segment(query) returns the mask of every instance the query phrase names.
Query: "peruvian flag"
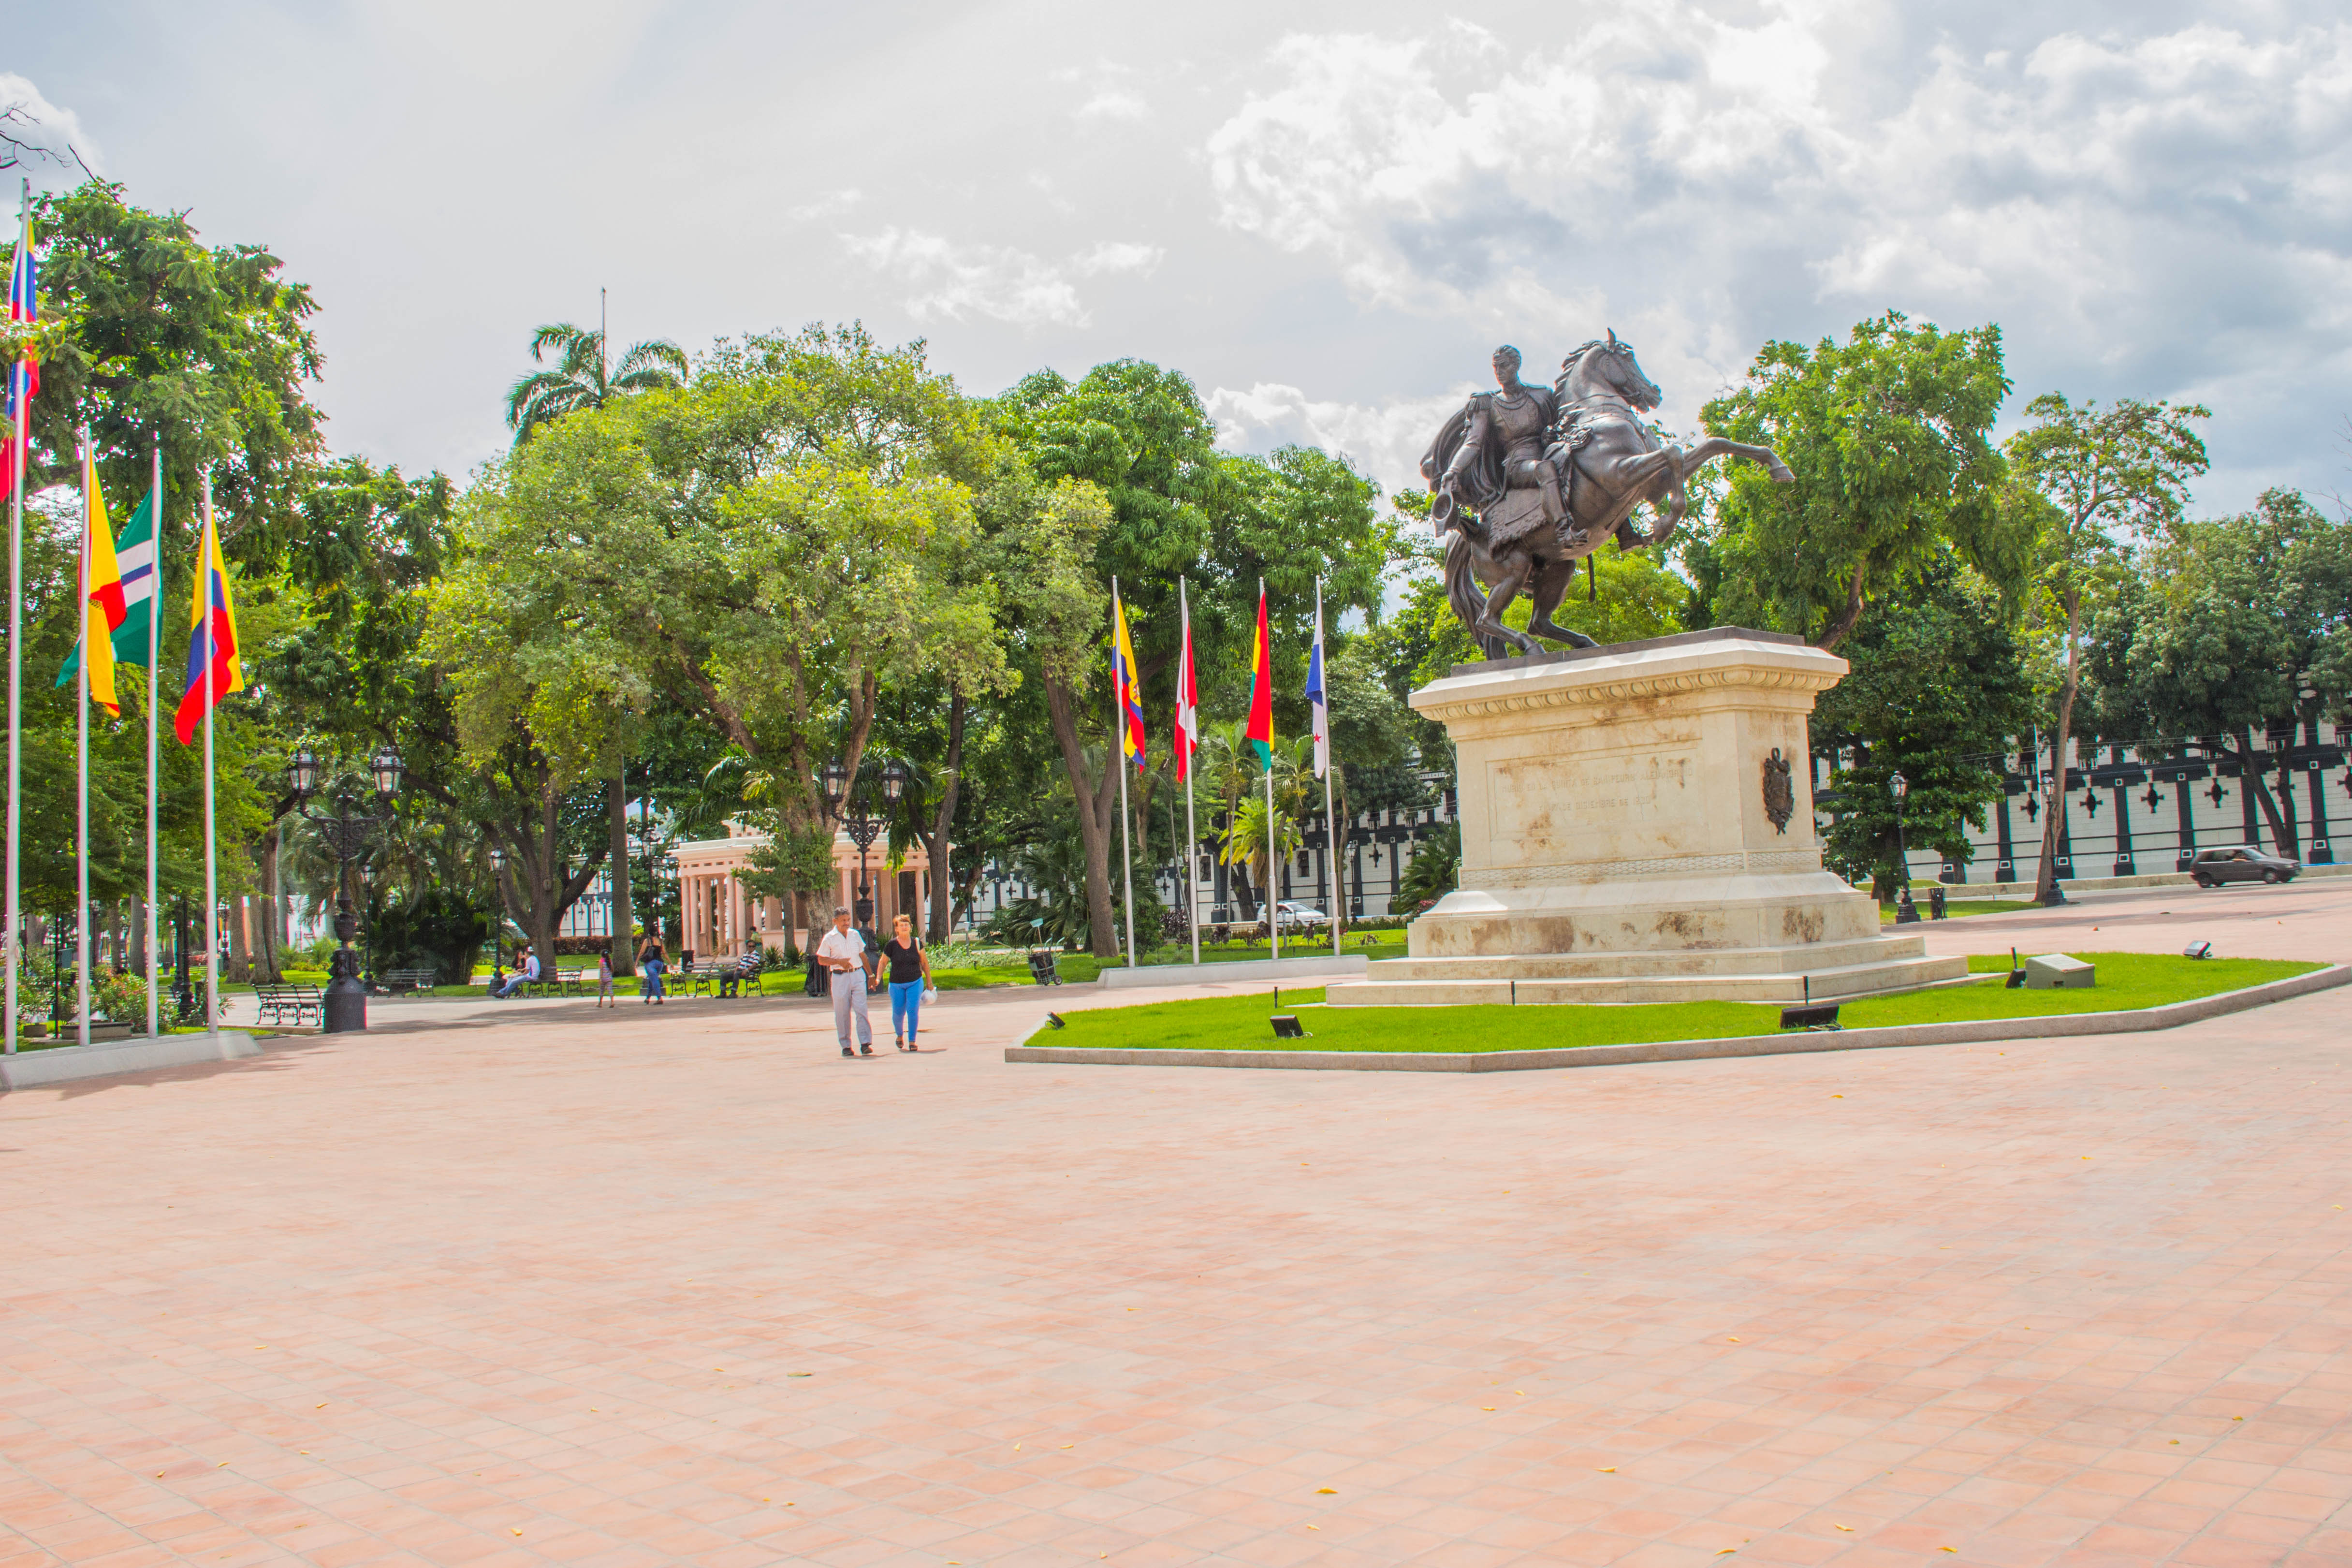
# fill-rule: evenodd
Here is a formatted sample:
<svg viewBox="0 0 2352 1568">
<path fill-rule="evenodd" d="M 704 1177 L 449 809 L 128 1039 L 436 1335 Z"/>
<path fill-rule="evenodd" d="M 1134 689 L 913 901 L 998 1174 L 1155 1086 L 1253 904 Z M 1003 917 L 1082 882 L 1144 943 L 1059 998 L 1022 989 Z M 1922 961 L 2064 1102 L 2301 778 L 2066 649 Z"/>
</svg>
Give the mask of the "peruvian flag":
<svg viewBox="0 0 2352 1568">
<path fill-rule="evenodd" d="M 1176 704 L 1174 719 L 1175 776 L 1179 784 L 1189 780 L 1191 758 L 1200 741 L 1192 641 L 1190 631 L 1188 604 L 1184 603 L 1184 588 L 1180 581 L 1180 613 L 1182 620 L 1181 653 L 1176 678 Z"/>
</svg>

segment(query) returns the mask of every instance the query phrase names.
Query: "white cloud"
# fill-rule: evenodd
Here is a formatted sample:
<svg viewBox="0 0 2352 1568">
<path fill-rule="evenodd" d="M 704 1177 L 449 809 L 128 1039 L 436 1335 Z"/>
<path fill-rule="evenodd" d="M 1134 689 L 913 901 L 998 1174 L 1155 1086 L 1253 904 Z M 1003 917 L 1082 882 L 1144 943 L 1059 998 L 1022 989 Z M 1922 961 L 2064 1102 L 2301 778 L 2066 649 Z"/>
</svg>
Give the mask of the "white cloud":
<svg viewBox="0 0 2352 1568">
<path fill-rule="evenodd" d="M 1148 271 L 1160 260 L 1160 248 L 1132 242 L 1106 241 L 1055 263 L 1016 248 L 979 244 L 959 245 L 937 235 L 893 226 L 873 236 L 842 236 L 849 253 L 878 271 L 917 285 L 919 291 L 904 300 L 905 307 L 917 320 L 978 315 L 1024 326 L 1049 323 L 1083 326 L 1089 318 L 1070 279 Z"/>
<path fill-rule="evenodd" d="M 1217 444 L 1230 450 L 1262 453 L 1282 445 L 1315 446 L 1347 457 L 1359 469 L 1378 479 L 1387 491 L 1423 485 L 1417 464 L 1442 424 L 1476 387 L 1466 382 L 1455 390 L 1430 397 L 1400 399 L 1377 405 L 1316 400 L 1296 386 L 1261 381 L 1245 391 L 1219 386 L 1204 399 L 1206 409 L 1217 426 Z"/>
<path fill-rule="evenodd" d="M 797 221 L 818 221 L 840 216 L 860 205 L 865 200 L 863 192 L 856 187 L 834 191 L 810 203 L 790 208 L 787 216 Z"/>
<path fill-rule="evenodd" d="M 1102 241 L 1086 252 L 1070 259 L 1069 268 L 1084 275 L 1134 272 L 1148 273 L 1156 268 L 1164 256 L 1163 247 L 1133 242 Z"/>
<path fill-rule="evenodd" d="M 1740 8 L 1667 0 L 1595 15 L 1565 45 L 1507 47 L 1490 33 L 1460 26 L 1411 36 L 1292 36 L 1270 49 L 1261 82 L 1205 140 L 1205 167 L 1221 222 L 1333 270 L 1363 305 L 1523 336 L 1531 368 L 1609 326 L 1638 342 L 1678 425 L 1739 370 L 1763 339 L 1895 306 L 1957 324 L 1999 319 L 2009 331 L 2013 370 L 2091 393 L 2104 376 L 2146 395 L 2256 395 L 2257 380 L 2299 365 L 2339 381 L 2352 342 L 2352 24 L 2275 25 L 2267 37 L 2206 23 L 2136 37 L 2036 28 L 2019 49 L 1965 52 L 1943 35 L 1906 36 L 1907 14 L 1864 0 L 1770 0 Z M 1488 344 L 1465 342 L 1468 366 Z"/>
<path fill-rule="evenodd" d="M 19 177 L 29 177 L 36 185 L 68 185 L 80 184 L 84 163 L 94 172 L 104 172 L 104 161 L 73 111 L 51 102 L 32 81 L 20 75 L 0 71 L 0 155 Z"/>
<path fill-rule="evenodd" d="M 1139 94 L 1117 89 L 1107 89 L 1097 93 L 1074 111 L 1074 117 L 1082 120 L 1090 119 L 1139 121 L 1149 118 L 1150 107 Z"/>
</svg>

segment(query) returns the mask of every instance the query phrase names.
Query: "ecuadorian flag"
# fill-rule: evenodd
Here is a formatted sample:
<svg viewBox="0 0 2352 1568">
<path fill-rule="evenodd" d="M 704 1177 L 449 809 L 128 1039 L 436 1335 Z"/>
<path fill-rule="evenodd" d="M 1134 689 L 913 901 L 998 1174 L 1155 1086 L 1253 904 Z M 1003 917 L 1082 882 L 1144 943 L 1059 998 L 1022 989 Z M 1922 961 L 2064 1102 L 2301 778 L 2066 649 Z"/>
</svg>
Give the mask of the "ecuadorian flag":
<svg viewBox="0 0 2352 1568">
<path fill-rule="evenodd" d="M 193 744 L 205 716 L 226 695 L 245 689 L 227 574 L 218 542 L 209 505 L 205 506 L 191 618 L 192 633 L 187 668 L 187 687 L 175 714 L 175 731 L 182 744 Z"/>
</svg>

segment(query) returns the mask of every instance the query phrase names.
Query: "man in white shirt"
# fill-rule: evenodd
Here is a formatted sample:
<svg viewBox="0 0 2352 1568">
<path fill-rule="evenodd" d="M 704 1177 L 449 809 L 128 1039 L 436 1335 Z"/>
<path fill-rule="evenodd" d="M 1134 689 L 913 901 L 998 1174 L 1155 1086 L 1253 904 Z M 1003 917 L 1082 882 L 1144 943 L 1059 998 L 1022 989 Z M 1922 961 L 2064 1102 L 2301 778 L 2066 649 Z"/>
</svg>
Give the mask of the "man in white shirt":
<svg viewBox="0 0 2352 1568">
<path fill-rule="evenodd" d="M 507 999 L 521 990 L 525 984 L 537 981 L 540 977 L 539 961 L 535 953 L 527 946 L 522 950 L 523 959 L 517 972 L 507 979 L 503 989 L 493 992 L 495 999 Z"/>
<path fill-rule="evenodd" d="M 872 1056 L 872 1032 L 866 1007 L 866 944 L 862 935 L 852 927 L 849 909 L 837 906 L 833 912 L 833 927 L 817 945 L 819 963 L 833 974 L 830 989 L 841 1052 L 845 1058 L 855 1056 L 851 1045 L 851 1016 L 855 1016 L 859 1046 L 864 1055 Z"/>
</svg>

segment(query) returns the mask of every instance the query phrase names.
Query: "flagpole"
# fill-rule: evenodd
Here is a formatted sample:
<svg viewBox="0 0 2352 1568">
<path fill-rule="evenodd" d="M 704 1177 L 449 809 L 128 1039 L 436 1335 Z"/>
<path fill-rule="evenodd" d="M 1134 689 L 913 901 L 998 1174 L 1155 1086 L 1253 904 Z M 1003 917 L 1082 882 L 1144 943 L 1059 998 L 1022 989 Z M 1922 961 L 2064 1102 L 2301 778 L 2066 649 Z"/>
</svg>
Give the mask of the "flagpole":
<svg viewBox="0 0 2352 1568">
<path fill-rule="evenodd" d="M 1191 711 L 1184 732 L 1177 736 L 1177 744 L 1184 748 L 1183 763 L 1186 801 L 1186 837 L 1181 857 L 1186 900 L 1186 917 L 1191 927 L 1192 960 L 1196 966 L 1201 963 L 1200 923 L 1197 918 L 1197 881 L 1194 864 L 1198 840 L 1194 819 L 1193 762 L 1196 752 L 1190 726 L 1198 722 L 1196 711 Z M 1192 670 L 1186 580 L 1180 576 L 1180 606 L 1183 659 L 1178 677 L 1180 682 L 1179 709 L 1184 710 L 1186 700 L 1193 695 L 1191 685 Z"/>
<path fill-rule="evenodd" d="M 1267 910 L 1270 943 L 1270 961 L 1279 962 L 1279 917 L 1277 847 L 1273 787 L 1271 726 L 1269 721 L 1267 754 L 1265 763 L 1265 789 L 1266 804 L 1269 853 L 1264 893 Z M 1265 655 L 1266 661 L 1266 677 L 1270 694 L 1272 673 L 1269 618 Z M 1265 598 L 1265 584 L 1260 577 L 1261 604 Z"/>
<path fill-rule="evenodd" d="M 213 644 L 215 522 L 208 468 L 204 473 L 202 489 L 203 517 L 198 570 L 203 581 L 204 620 L 194 635 L 205 640 L 206 654 L 198 677 L 205 684 L 203 710 L 205 795 L 204 806 L 205 871 L 205 1029 L 216 1033 L 219 1016 L 215 832 L 214 708 L 215 660 L 218 654 Z"/>
<path fill-rule="evenodd" d="M 87 425 L 80 429 L 84 529 L 80 562 L 78 569 L 79 630 L 78 647 L 78 796 L 77 834 L 78 889 L 76 965 L 78 1044 L 86 1047 L 89 1042 L 90 984 L 89 918 L 89 713 L 90 656 L 89 588 L 92 520 L 89 490 L 93 480 Z"/>
<path fill-rule="evenodd" d="M 1321 723 L 1323 733 L 1323 768 L 1327 811 L 1327 840 L 1325 862 L 1329 874 L 1331 910 L 1330 915 L 1334 956 L 1342 952 L 1341 904 L 1338 852 L 1339 839 L 1333 799 L 1333 775 L 1337 764 L 1330 759 L 1330 730 L 1328 691 L 1329 670 L 1327 659 L 1321 668 L 1324 699 Z M 1324 646 L 1322 611 L 1322 584 L 1319 576 L 1317 584 L 1315 642 L 1319 654 Z"/>
<path fill-rule="evenodd" d="M 159 656 L 160 614 L 162 606 L 163 471 L 159 435 L 152 451 L 150 536 L 151 560 L 148 606 L 149 634 L 147 654 L 147 751 L 145 963 L 147 972 L 147 1035 L 152 1038 L 160 1034 L 157 839 L 157 817 Z"/>
<path fill-rule="evenodd" d="M 5 1053 L 13 1054 L 17 1050 L 21 936 L 20 911 L 22 761 L 21 689 L 22 608 L 22 518 L 27 445 L 28 397 L 14 395 L 10 548 L 7 724 L 8 729 L 5 868 Z M 29 247 L 29 178 L 26 178 L 21 189 L 19 257 Z M 14 392 L 21 377 L 21 353 L 5 370 Z"/>
<path fill-rule="evenodd" d="M 1128 731 L 1126 683 L 1134 674 L 1121 663 L 1122 647 L 1113 647 L 1115 718 L 1110 762 L 1118 770 L 1126 913 L 1128 968 L 1137 968 L 1132 870 L 1131 821 L 1128 794 L 1126 742 Z M 1114 575 L 1115 635 L 1124 627 L 1123 608 L 1118 597 L 1118 578 Z"/>
</svg>

